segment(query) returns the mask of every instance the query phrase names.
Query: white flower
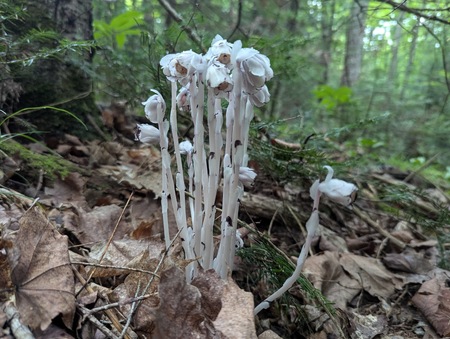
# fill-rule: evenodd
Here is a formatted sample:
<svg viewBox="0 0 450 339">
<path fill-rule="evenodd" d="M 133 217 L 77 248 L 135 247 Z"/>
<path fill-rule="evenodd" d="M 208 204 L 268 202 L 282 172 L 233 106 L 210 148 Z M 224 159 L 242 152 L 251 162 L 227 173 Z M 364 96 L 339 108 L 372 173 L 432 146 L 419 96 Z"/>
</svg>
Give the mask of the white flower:
<svg viewBox="0 0 450 339">
<path fill-rule="evenodd" d="M 212 44 L 206 56 L 209 60 L 213 59 L 214 58 L 221 63 L 225 65 L 229 65 L 231 62 L 231 56 L 232 44 L 227 42 L 228 41 L 224 39 L 219 35 L 215 35 L 217 36 L 213 39 Z"/>
<path fill-rule="evenodd" d="M 324 166 L 328 171 L 326 179 L 318 185 L 318 190 L 327 196 L 332 200 L 345 206 L 350 206 L 355 201 L 358 188 L 354 184 L 338 179 L 332 179 L 334 173 L 333 169 L 329 166 Z"/>
<path fill-rule="evenodd" d="M 185 141 L 180 142 L 179 147 L 180 153 L 183 154 L 191 154 L 193 150 L 193 146 L 189 140 L 185 140 Z"/>
<path fill-rule="evenodd" d="M 144 108 L 146 117 L 153 123 L 157 123 L 163 119 L 164 113 L 166 109 L 166 105 L 164 100 L 162 96 L 158 91 L 154 90 L 151 91 L 157 94 L 150 96 L 147 100 L 147 101 L 141 103 L 146 107 Z"/>
<path fill-rule="evenodd" d="M 263 87 L 266 81 L 270 80 L 273 76 L 273 71 L 270 66 L 270 62 L 269 58 L 262 54 L 258 51 L 252 48 L 242 48 L 238 53 L 236 61 L 242 74 L 243 80 L 244 91 L 251 94 L 256 92 Z"/>
<path fill-rule="evenodd" d="M 229 71 L 224 64 L 217 62 L 213 62 L 207 69 L 206 77 L 207 85 L 214 89 L 214 94 L 220 96 L 226 96 L 233 88 L 233 82 L 229 74 Z"/>
<path fill-rule="evenodd" d="M 187 87 L 182 87 L 179 92 L 176 99 L 177 105 L 180 110 L 184 112 L 186 112 L 190 111 L 190 92 Z"/>
<path fill-rule="evenodd" d="M 191 50 L 175 54 L 169 54 L 165 56 L 160 60 L 160 64 L 168 80 L 173 82 L 178 81 L 184 86 L 188 84 L 193 74 L 197 71 L 203 71 L 205 66 L 205 62 L 202 56 L 196 53 Z"/>
<path fill-rule="evenodd" d="M 148 144 L 154 144 L 159 142 L 160 138 L 160 134 L 159 130 L 155 127 L 151 125 L 147 124 L 139 124 L 137 125 L 138 131 L 137 139 L 143 143 Z"/>
<path fill-rule="evenodd" d="M 251 186 L 253 183 L 257 175 L 253 168 L 246 167 L 242 166 L 239 170 L 239 179 L 244 185 L 245 186 Z"/>
<path fill-rule="evenodd" d="M 265 84 L 262 88 L 253 93 L 248 94 L 250 101 L 254 106 L 259 107 L 260 107 L 269 102 L 270 98 L 270 94 L 266 85 Z"/>
</svg>

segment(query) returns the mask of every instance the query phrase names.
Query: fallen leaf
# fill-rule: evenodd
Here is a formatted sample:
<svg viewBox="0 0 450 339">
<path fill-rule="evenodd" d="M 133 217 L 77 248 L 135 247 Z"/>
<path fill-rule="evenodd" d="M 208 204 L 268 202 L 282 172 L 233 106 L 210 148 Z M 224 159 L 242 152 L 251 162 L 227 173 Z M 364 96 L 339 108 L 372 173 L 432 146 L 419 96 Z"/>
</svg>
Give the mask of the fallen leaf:
<svg viewBox="0 0 450 339">
<path fill-rule="evenodd" d="M 201 294 L 198 288 L 192 285 L 186 283 L 186 276 L 184 271 L 174 266 L 162 273 L 159 288 L 160 306 L 153 309 L 155 328 L 154 338 L 182 338 L 186 339 L 201 338 L 225 338 L 221 333 L 215 330 L 211 322 L 207 317 L 201 305 Z"/>
<path fill-rule="evenodd" d="M 108 249 L 101 262 L 104 265 L 109 265 L 117 267 L 134 267 L 133 262 L 140 260 L 140 256 L 148 252 L 148 258 L 159 258 L 161 252 L 165 247 L 161 241 L 153 240 L 140 241 L 136 240 L 127 239 L 125 240 L 112 241 L 108 248 Z M 88 273 L 95 269 L 94 277 L 108 277 L 123 274 L 126 270 L 115 268 L 103 268 L 98 267 L 94 268 L 89 268 Z M 93 259 L 98 262 L 103 252 L 106 244 L 102 243 L 93 246 L 89 255 Z"/>
<path fill-rule="evenodd" d="M 322 292 L 325 297 L 334 302 L 336 307 L 345 309 L 347 304 L 357 295 L 363 290 L 380 299 L 387 299 L 394 293 L 396 289 L 400 289 L 404 283 L 402 277 L 387 270 L 379 260 L 347 253 L 328 252 L 326 251 L 321 255 L 317 255 L 307 259 L 304 265 L 304 271 L 306 276 L 310 279 L 314 286 Z"/>
<path fill-rule="evenodd" d="M 248 339 L 257 338 L 256 334 L 253 311 L 254 310 L 253 295 L 240 289 L 232 279 L 233 278 L 229 277 L 223 288 L 223 293 L 221 298 L 222 308 L 217 318 L 213 323 L 216 329 L 222 333 L 226 338 L 241 339 Z"/>
<path fill-rule="evenodd" d="M 20 227 L 12 251 L 7 251 L 12 269 L 11 275 L 12 281 L 16 288 L 15 295 L 16 303 L 23 322 L 33 329 L 45 330 L 50 324 L 53 318 L 61 314 L 65 325 L 71 327 L 75 309 L 74 280 L 69 260 L 67 237 L 58 233 L 44 216 L 36 207 L 26 212 L 20 221 Z"/>
<path fill-rule="evenodd" d="M 450 336 L 450 289 L 449 285 L 450 279 L 450 272 L 438 269 L 436 269 L 434 278 L 422 284 L 422 286 L 412 299 L 414 304 L 424 315 L 433 326 L 438 334 L 444 337 Z"/>
<path fill-rule="evenodd" d="M 340 255 L 339 262 L 347 273 L 355 280 L 361 282 L 361 287 L 370 294 L 385 300 L 389 298 L 394 293 L 396 289 L 401 289 L 403 285 L 403 278 L 387 270 L 383 265 L 380 260 L 372 258 L 360 256 L 348 253 L 344 253 Z"/>
<path fill-rule="evenodd" d="M 387 253 L 382 260 L 386 267 L 392 270 L 405 272 L 410 273 L 415 273 L 424 274 L 432 270 L 436 265 L 436 251 L 434 247 L 429 248 L 427 249 L 419 250 L 419 248 L 416 250 L 408 246 L 405 250 L 400 253 Z"/>
</svg>

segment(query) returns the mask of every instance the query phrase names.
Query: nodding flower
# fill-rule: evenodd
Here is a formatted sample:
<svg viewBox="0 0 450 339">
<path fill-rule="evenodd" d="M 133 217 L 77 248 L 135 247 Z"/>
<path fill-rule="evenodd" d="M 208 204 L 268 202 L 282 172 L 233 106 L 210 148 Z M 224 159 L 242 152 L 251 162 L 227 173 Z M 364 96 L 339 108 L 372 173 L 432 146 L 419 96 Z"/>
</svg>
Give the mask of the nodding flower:
<svg viewBox="0 0 450 339">
<path fill-rule="evenodd" d="M 138 132 L 137 130 L 136 140 L 138 140 L 146 144 L 155 144 L 159 142 L 160 138 L 160 130 L 155 127 L 151 125 L 147 124 L 138 124 L 137 126 Z"/>
<path fill-rule="evenodd" d="M 351 204 L 355 201 L 357 194 L 358 189 L 354 184 L 338 179 L 333 179 L 334 171 L 331 166 L 323 166 L 329 171 L 324 181 L 318 185 L 318 190 L 332 200 L 345 206 L 351 207 Z"/>
<path fill-rule="evenodd" d="M 224 64 L 218 62 L 214 62 L 208 67 L 206 75 L 206 79 L 208 86 L 214 89 L 214 95 L 221 97 L 226 97 L 228 93 L 232 91 L 233 87 L 233 82 L 229 74 L 228 70 Z"/>
<path fill-rule="evenodd" d="M 253 185 L 253 183 L 257 175 L 253 168 L 242 166 L 239 170 L 239 181 L 245 186 L 249 186 Z"/>
<path fill-rule="evenodd" d="M 145 114 L 148 120 L 149 120 L 153 123 L 157 123 L 163 120 L 165 109 L 166 111 L 166 105 L 165 101 L 160 93 L 152 88 L 152 92 L 156 93 L 148 98 L 147 101 L 141 103 L 145 106 Z"/>
<path fill-rule="evenodd" d="M 193 151 L 193 146 L 189 140 L 187 140 L 180 142 L 179 145 L 180 154 L 186 155 L 187 154 L 191 154 Z"/>
<path fill-rule="evenodd" d="M 184 112 L 188 112 L 191 110 L 190 105 L 190 92 L 188 88 L 184 87 L 182 87 L 179 92 L 179 93 L 176 98 L 176 102 L 179 109 Z"/>
<path fill-rule="evenodd" d="M 182 86 L 187 85 L 195 72 L 203 68 L 205 63 L 201 55 L 190 50 L 175 54 L 169 54 L 165 56 L 160 60 L 160 64 L 162 68 L 164 73 L 169 81 L 174 82 L 179 81 Z"/>
<path fill-rule="evenodd" d="M 242 48 L 238 53 L 236 61 L 242 74 L 243 78 L 243 86 L 246 93 L 252 94 L 257 92 L 265 86 L 266 81 L 270 80 L 273 76 L 273 70 L 271 69 L 270 62 L 269 58 L 258 51 L 252 48 Z"/>
</svg>

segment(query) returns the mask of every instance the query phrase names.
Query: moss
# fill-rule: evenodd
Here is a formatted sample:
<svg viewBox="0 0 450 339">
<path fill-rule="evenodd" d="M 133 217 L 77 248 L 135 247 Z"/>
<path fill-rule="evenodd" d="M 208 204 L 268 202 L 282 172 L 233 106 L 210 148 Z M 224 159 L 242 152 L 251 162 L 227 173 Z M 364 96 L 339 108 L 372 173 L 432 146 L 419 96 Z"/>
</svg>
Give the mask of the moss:
<svg viewBox="0 0 450 339">
<path fill-rule="evenodd" d="M 44 173 L 45 177 L 50 180 L 54 180 L 57 177 L 65 178 L 70 172 L 76 171 L 80 172 L 80 168 L 68 161 L 55 154 L 41 154 L 34 152 L 12 139 L 0 142 L 0 150 L 9 156 L 18 158 L 22 161 L 21 170 L 33 177 L 37 175 L 41 169 Z"/>
</svg>

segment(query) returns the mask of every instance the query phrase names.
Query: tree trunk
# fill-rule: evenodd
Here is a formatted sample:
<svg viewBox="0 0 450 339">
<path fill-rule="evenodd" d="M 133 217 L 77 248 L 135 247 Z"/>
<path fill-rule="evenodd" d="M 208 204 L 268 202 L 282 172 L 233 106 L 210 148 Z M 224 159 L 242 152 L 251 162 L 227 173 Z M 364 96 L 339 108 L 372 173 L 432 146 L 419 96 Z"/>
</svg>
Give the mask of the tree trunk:
<svg viewBox="0 0 450 339">
<path fill-rule="evenodd" d="M 326 5 L 322 5 L 321 22 L 322 43 L 322 47 L 320 52 L 319 63 L 323 68 L 322 78 L 320 82 L 322 84 L 327 84 L 329 79 L 329 66 L 331 62 L 332 55 L 333 25 L 336 5 L 334 0 L 330 6 Z"/>
<path fill-rule="evenodd" d="M 410 44 L 408 62 L 406 67 L 405 74 L 401 91 L 400 96 L 400 101 L 404 100 L 405 95 L 405 91 L 407 88 L 409 81 L 409 80 L 413 67 L 418 36 L 418 29 L 419 25 L 418 23 L 413 27 L 412 32 L 412 36 L 413 34 L 412 40 Z"/>
<path fill-rule="evenodd" d="M 82 53 L 66 53 L 55 58 L 37 60 L 30 66 L 20 70 L 17 81 L 22 85 L 24 91 L 20 98 L 19 108 L 43 106 L 53 106 L 68 110 L 86 123 L 88 114 L 94 114 L 98 111 L 95 104 L 92 89 L 91 79 L 88 72 L 93 55 L 91 51 L 86 51 Z M 41 1 L 26 0 L 22 1 L 27 7 L 29 15 L 24 23 L 25 28 L 17 34 L 26 32 L 32 29 L 49 30 L 56 32 L 61 38 L 73 41 L 93 39 L 92 16 L 92 4 L 90 0 L 45 0 Z M 50 110 L 41 110 L 27 115 L 25 119 L 34 125 L 33 129 L 40 131 L 51 131 L 57 133 L 74 133 L 84 137 L 88 134 L 84 127 L 68 115 Z M 52 49 L 58 46 L 58 42 L 52 41 L 40 42 L 42 48 Z M 39 42 L 30 41 L 31 44 Z"/>
<path fill-rule="evenodd" d="M 394 35 L 393 43 L 391 51 L 392 51 L 391 60 L 389 68 L 387 86 L 389 91 L 388 98 L 388 109 L 391 110 L 396 109 L 393 105 L 393 101 L 394 97 L 397 87 L 398 71 L 397 73 L 398 65 L 398 54 L 400 42 L 402 36 L 403 28 L 401 25 L 401 23 L 403 20 L 405 12 L 400 12 L 398 22 L 395 28 Z"/>
<path fill-rule="evenodd" d="M 344 63 L 344 69 L 341 81 L 341 86 L 345 86 L 352 87 L 357 81 L 360 75 L 362 62 L 362 51 L 363 41 L 367 11 L 369 0 L 355 0 L 352 7 L 346 33 L 346 51 Z"/>
</svg>

